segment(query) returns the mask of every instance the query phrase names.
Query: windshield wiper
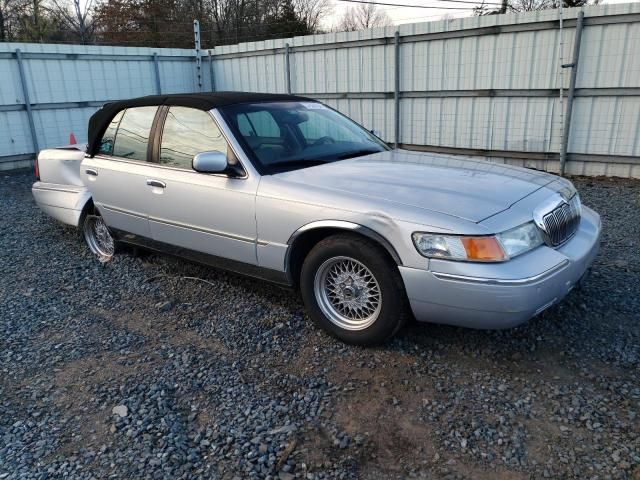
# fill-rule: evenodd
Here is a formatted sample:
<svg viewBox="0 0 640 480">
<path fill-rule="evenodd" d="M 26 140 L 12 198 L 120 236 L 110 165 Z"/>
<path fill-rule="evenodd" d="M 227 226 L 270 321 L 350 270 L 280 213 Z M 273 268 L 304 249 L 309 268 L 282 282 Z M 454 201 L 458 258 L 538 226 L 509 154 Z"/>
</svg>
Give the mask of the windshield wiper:
<svg viewBox="0 0 640 480">
<path fill-rule="evenodd" d="M 378 153 L 382 150 L 372 149 L 363 149 L 355 151 L 347 152 L 337 156 L 336 158 L 341 160 L 346 159 L 353 158 L 366 155 L 376 153 Z"/>
<path fill-rule="evenodd" d="M 319 158 L 311 159 L 303 158 L 281 161 L 268 164 L 269 167 L 274 168 L 299 167 L 303 168 L 313 166 L 329 163 L 338 160 L 342 160 L 375 153 L 378 153 L 382 150 L 372 149 L 362 149 L 360 150 L 352 151 L 327 158 Z"/>
<path fill-rule="evenodd" d="M 314 159 L 309 159 L 301 158 L 299 159 L 291 160 L 287 160 L 279 162 L 276 162 L 268 164 L 269 167 L 278 167 L 299 166 L 311 166 L 318 165 L 330 162 L 332 160 Z"/>
</svg>

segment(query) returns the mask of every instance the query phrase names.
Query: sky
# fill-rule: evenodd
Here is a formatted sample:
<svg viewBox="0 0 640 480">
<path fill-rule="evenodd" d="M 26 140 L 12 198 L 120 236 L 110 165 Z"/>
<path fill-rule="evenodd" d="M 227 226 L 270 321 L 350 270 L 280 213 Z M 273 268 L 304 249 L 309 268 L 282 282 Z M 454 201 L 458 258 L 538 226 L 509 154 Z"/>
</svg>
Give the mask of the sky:
<svg viewBox="0 0 640 480">
<path fill-rule="evenodd" d="M 378 9 L 387 13 L 394 24 L 412 23 L 432 21 L 440 20 L 445 14 L 450 14 L 454 17 L 468 16 L 472 14 L 473 5 L 469 4 L 451 3 L 435 0 L 420 1 L 418 0 L 379 0 L 388 3 L 397 3 L 421 5 L 439 7 L 444 6 L 460 8 L 461 7 L 472 7 L 467 10 L 452 10 L 440 8 L 418 8 L 379 6 Z M 325 21 L 325 26 L 328 27 L 337 22 L 349 8 L 358 6 L 358 4 L 339 1 L 334 1 L 334 7 L 333 14 L 327 17 Z M 492 2 L 498 2 L 498 0 L 488 0 Z"/>
<path fill-rule="evenodd" d="M 397 3 L 438 7 L 471 7 L 465 10 L 452 10 L 444 8 L 413 8 L 401 7 L 381 6 L 377 7 L 388 14 L 394 24 L 415 23 L 441 20 L 444 15 L 448 14 L 455 18 L 468 16 L 472 16 L 472 10 L 474 5 L 462 3 L 455 3 L 437 0 L 378 0 L 387 3 Z M 327 17 L 325 21 L 325 27 L 328 28 L 333 24 L 337 23 L 340 18 L 350 6 L 357 6 L 357 3 L 351 3 L 333 0 L 334 6 L 333 14 Z M 601 4 L 626 3 L 630 3 L 629 0 L 604 0 Z M 500 3 L 500 0 L 486 0 L 490 3 Z"/>
</svg>

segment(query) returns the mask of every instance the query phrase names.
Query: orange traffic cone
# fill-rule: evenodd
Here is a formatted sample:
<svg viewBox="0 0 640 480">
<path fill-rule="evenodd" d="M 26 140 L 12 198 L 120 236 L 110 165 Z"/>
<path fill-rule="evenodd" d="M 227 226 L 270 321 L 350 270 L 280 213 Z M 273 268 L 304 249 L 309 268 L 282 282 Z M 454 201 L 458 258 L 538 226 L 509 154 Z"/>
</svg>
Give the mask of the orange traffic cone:
<svg viewBox="0 0 640 480">
<path fill-rule="evenodd" d="M 77 141 L 74 134 L 72 133 L 70 133 L 69 140 L 70 145 L 76 145 L 77 143 Z"/>
</svg>

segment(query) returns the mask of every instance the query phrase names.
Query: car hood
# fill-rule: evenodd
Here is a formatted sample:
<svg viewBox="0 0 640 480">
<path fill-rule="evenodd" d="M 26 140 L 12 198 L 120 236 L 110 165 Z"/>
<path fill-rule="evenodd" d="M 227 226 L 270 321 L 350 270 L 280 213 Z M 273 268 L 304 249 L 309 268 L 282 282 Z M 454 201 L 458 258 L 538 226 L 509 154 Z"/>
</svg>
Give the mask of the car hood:
<svg viewBox="0 0 640 480">
<path fill-rule="evenodd" d="M 355 158 L 277 174 L 280 180 L 349 194 L 423 209 L 453 216 L 475 222 L 479 222 L 509 208 L 518 201 L 555 180 L 554 176 L 545 173 L 507 165 L 460 157 L 397 150 L 377 153 Z"/>
</svg>

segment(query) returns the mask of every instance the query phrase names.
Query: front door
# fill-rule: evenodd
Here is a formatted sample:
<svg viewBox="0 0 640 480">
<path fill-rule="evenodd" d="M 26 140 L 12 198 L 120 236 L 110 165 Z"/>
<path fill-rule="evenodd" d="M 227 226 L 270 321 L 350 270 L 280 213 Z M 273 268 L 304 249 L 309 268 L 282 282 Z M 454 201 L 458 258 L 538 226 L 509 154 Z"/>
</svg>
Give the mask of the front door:
<svg viewBox="0 0 640 480">
<path fill-rule="evenodd" d="M 149 211 L 149 222 L 152 238 L 157 241 L 190 250 L 245 263 L 256 264 L 256 241 L 255 200 L 259 179 L 250 176 L 234 177 L 223 174 L 198 173 L 192 169 L 192 159 L 197 153 L 215 150 L 225 152 L 231 161 L 237 161 L 220 130 L 208 112 L 185 107 L 171 106 L 168 110 L 156 154 L 158 163 L 150 179 L 153 184 L 149 188 L 153 195 Z"/>
<path fill-rule="evenodd" d="M 153 197 L 147 185 L 147 180 L 156 169 L 149 162 L 149 138 L 158 107 L 153 106 L 126 109 L 118 113 L 113 119 L 103 136 L 99 152 L 93 158 L 87 157 L 81 163 L 81 176 L 85 185 L 90 190 L 94 204 L 98 208 L 106 223 L 110 228 L 148 238 L 151 236 L 148 220 L 148 208 Z"/>
</svg>

